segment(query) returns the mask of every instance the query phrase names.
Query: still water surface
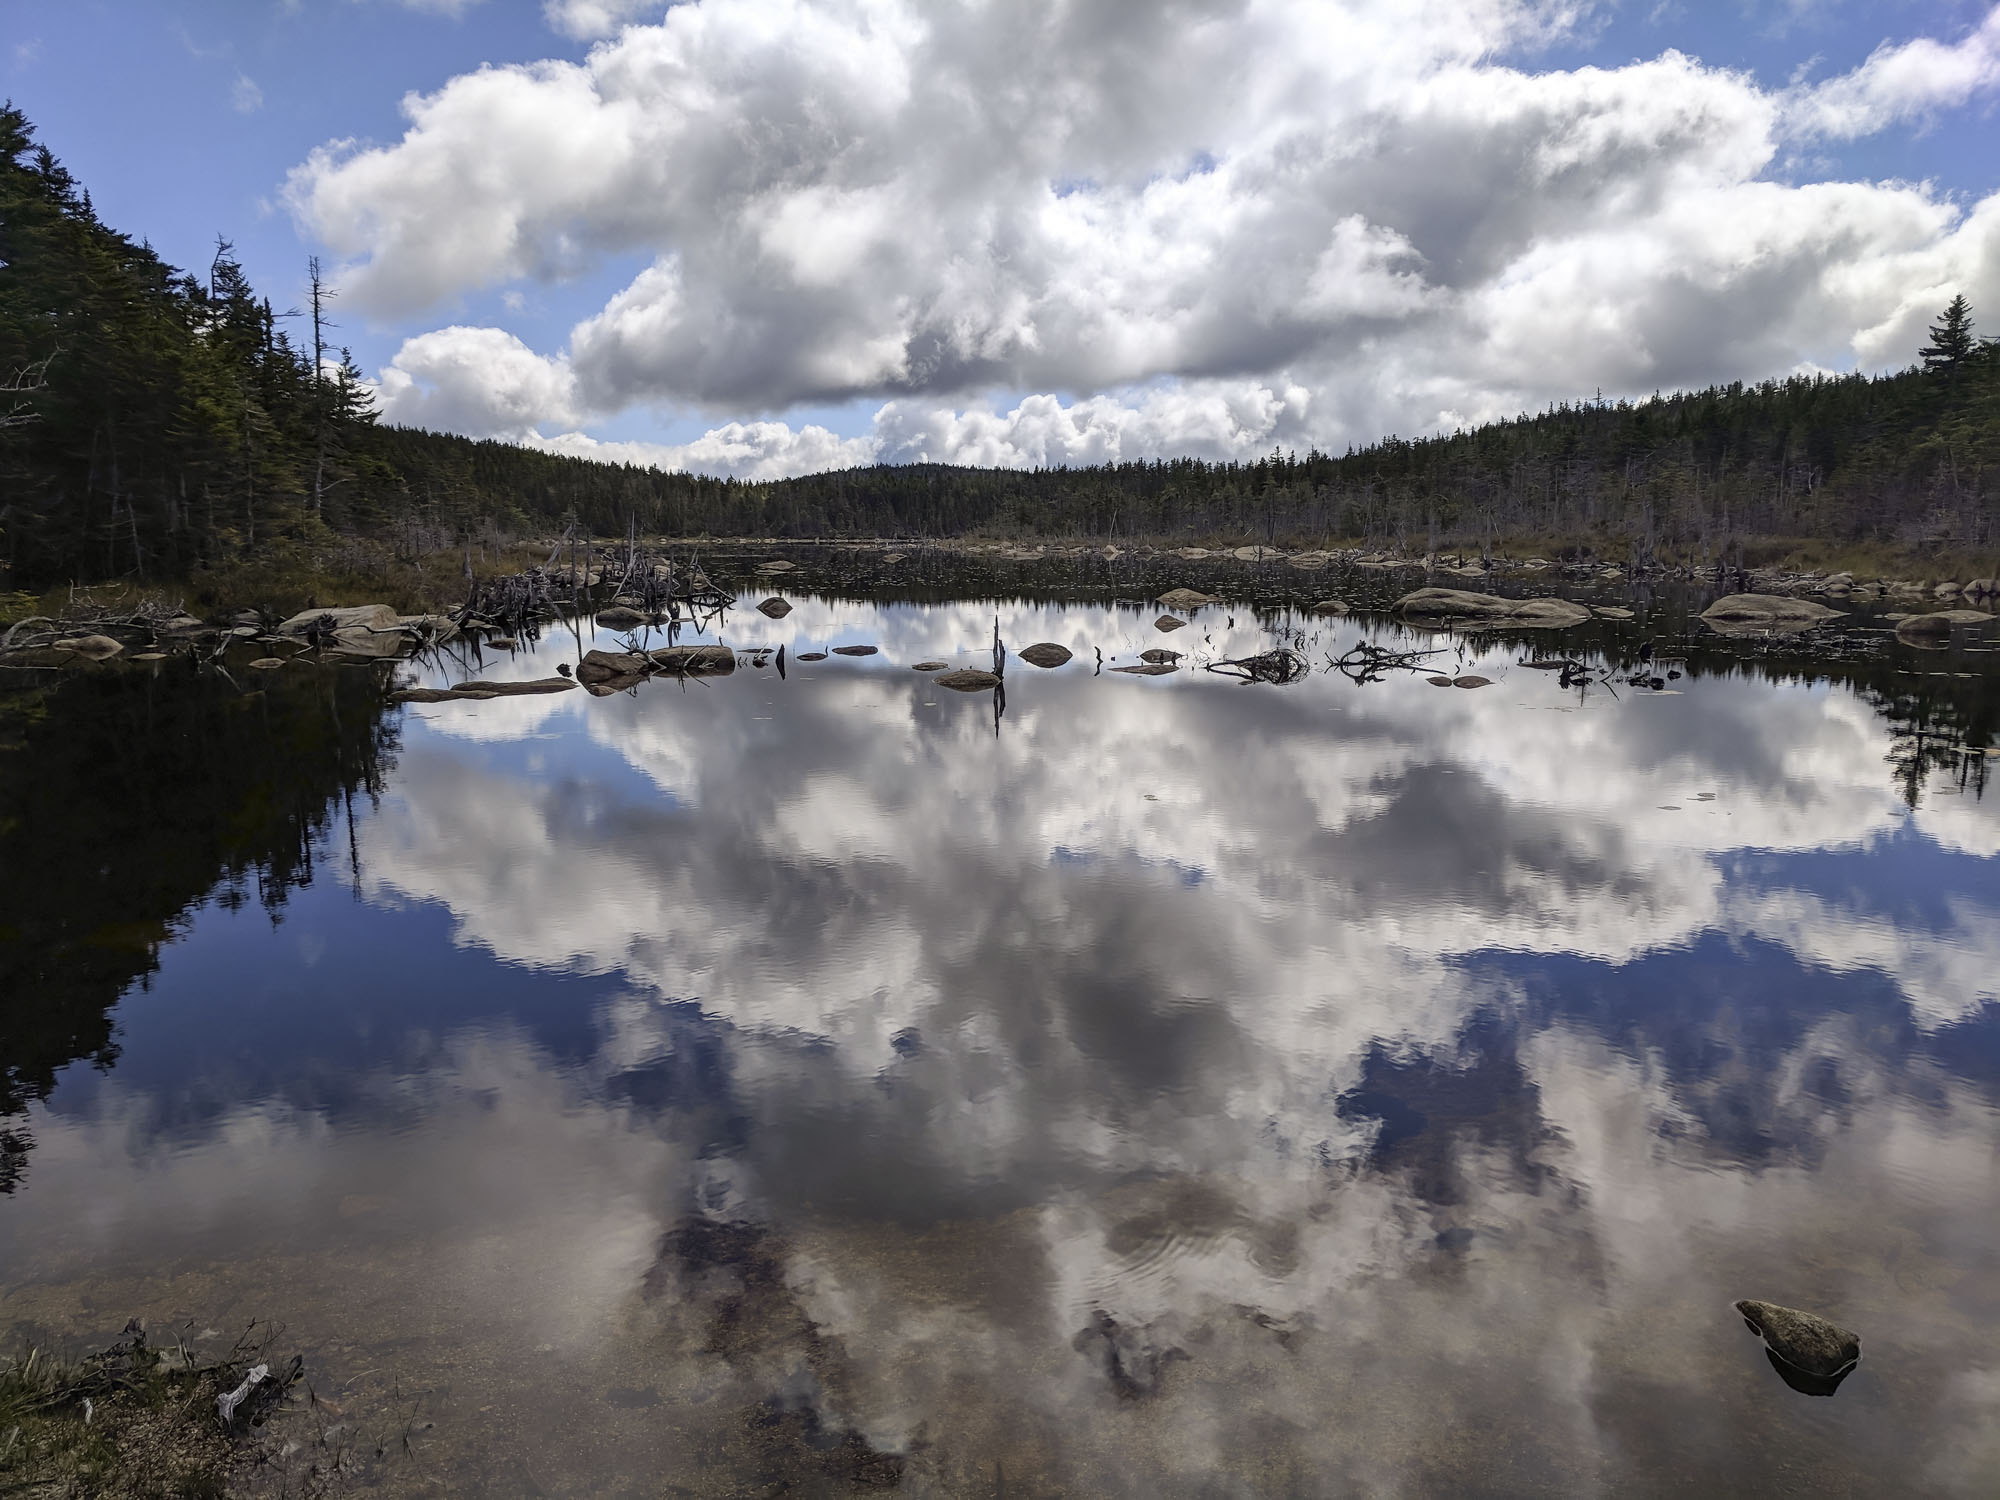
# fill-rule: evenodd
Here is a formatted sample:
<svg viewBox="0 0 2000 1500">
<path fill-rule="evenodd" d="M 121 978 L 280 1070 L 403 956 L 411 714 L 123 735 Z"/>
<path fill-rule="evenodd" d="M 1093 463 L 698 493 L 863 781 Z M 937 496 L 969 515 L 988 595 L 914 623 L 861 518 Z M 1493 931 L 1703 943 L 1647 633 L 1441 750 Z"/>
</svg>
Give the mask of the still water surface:
<svg viewBox="0 0 2000 1500">
<path fill-rule="evenodd" d="M 2000 795 L 1985 795 L 1993 658 L 1952 658 L 1948 679 L 1694 665 L 1667 690 L 1564 691 L 1521 644 L 1449 641 L 1437 665 L 1494 679 L 1468 692 L 1403 673 L 1364 687 L 1324 669 L 1292 687 L 1110 673 L 1160 643 L 1208 659 L 1304 637 L 1312 661 L 1390 626 L 1211 610 L 1169 640 L 1144 609 L 1013 601 L 915 606 L 803 600 L 789 620 L 733 615 L 729 643 L 786 645 L 788 665 L 623 693 L 390 706 L 394 681 L 455 682 L 461 670 L 291 667 L 248 699 L 187 677 L 73 683 L 0 754 L 5 1187 L 0 1203 L 0 1332 L 84 1346 L 133 1316 L 219 1333 L 271 1317 L 355 1430 L 414 1438 L 360 1478 L 390 1493 L 1202 1495 L 1994 1494 L 2000 1462 Z M 1789 1390 L 1728 1305 L 1747 1296 L 1817 1309 L 1863 1334 L 1865 1360 L 1831 1400 Z M 1008 643 L 1063 642 L 1078 659 L 1052 672 L 1010 662 L 1004 703 L 936 688 L 911 662 L 988 666 L 995 620 Z M 555 636 L 479 675 L 543 677 L 578 644 Z M 796 659 L 848 642 L 880 645 L 873 658 Z"/>
</svg>

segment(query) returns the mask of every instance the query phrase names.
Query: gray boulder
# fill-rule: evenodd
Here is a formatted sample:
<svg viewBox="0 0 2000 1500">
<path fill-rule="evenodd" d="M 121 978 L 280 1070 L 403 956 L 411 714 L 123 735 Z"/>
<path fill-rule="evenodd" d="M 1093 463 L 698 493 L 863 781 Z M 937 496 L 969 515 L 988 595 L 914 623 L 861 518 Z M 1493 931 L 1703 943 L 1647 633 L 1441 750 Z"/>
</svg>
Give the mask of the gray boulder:
<svg viewBox="0 0 2000 1500">
<path fill-rule="evenodd" d="M 717 644 L 669 646 L 651 653 L 650 660 L 658 669 L 688 676 L 723 675 L 734 672 L 737 658 L 730 648 Z"/>
<path fill-rule="evenodd" d="M 1758 1334 L 1772 1354 L 1796 1370 L 1823 1380 L 1832 1380 L 1845 1374 L 1860 1360 L 1860 1336 L 1813 1313 L 1756 1300 L 1740 1300 L 1733 1305 L 1753 1333 Z"/>
<path fill-rule="evenodd" d="M 999 686 L 1001 679 L 993 673 L 977 669 L 961 669 L 944 673 L 933 679 L 939 685 L 959 692 L 971 692 L 990 689 Z"/>
<path fill-rule="evenodd" d="M 1559 628 L 1582 623 L 1592 617 L 1589 608 L 1569 601 L 1551 598 L 1520 600 L 1463 590 L 1427 588 L 1408 593 L 1396 602 L 1394 611 L 1408 617 L 1475 625 L 1479 624 L 1536 628 Z"/>
<path fill-rule="evenodd" d="M 1700 619 L 1717 630 L 1803 630 L 1843 616 L 1843 612 L 1811 600 L 1778 595 L 1754 594 L 1736 594 L 1718 599 L 1702 612 Z"/>
<path fill-rule="evenodd" d="M 394 609 L 384 603 L 343 608 L 306 610 L 288 619 L 276 628 L 279 635 L 302 635 L 317 622 L 329 618 L 334 631 L 357 630 L 392 632 L 401 630 L 401 618 Z"/>
<path fill-rule="evenodd" d="M 1021 660 L 1039 668 L 1052 669 L 1068 663 L 1072 658 L 1071 650 L 1057 643 L 1044 642 L 1028 646 L 1018 653 Z"/>
</svg>

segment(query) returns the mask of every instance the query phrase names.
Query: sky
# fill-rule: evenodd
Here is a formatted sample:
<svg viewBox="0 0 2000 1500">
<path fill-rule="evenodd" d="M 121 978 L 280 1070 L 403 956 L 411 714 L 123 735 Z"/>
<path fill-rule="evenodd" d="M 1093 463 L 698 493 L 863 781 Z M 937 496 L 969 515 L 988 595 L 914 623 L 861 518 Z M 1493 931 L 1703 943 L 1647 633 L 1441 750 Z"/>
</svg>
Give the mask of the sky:
<svg viewBox="0 0 2000 1500">
<path fill-rule="evenodd" d="M 0 0 L 0 85 L 116 226 L 197 269 L 223 236 L 280 310 L 305 306 L 308 258 L 330 269 L 337 343 L 352 347 L 388 420 L 626 461 L 761 478 L 881 461 L 1034 466 L 1179 456 L 1243 458 L 1449 430 L 1558 403 L 1784 375 L 1907 366 L 1944 303 L 1961 290 L 2000 332 L 2000 4 L 1959 0 L 679 0 Z"/>
</svg>

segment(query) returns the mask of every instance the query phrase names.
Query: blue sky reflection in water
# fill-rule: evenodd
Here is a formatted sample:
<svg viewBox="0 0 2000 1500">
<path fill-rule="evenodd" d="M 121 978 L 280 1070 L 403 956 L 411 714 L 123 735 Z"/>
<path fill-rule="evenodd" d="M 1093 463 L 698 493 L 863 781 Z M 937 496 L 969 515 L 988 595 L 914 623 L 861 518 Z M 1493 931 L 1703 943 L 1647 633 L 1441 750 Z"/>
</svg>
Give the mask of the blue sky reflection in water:
<svg viewBox="0 0 2000 1500">
<path fill-rule="evenodd" d="M 1289 689 L 1094 674 L 1093 646 L 1123 662 L 1158 641 L 1148 611 L 1011 603 L 906 608 L 803 600 L 788 620 L 733 619 L 732 644 L 880 644 L 883 652 L 595 699 L 582 694 L 410 707 L 380 765 L 380 800 L 336 798 L 308 881 L 281 902 L 208 898 L 115 1008 L 116 1061 L 72 1063 L 28 1114 L 25 1176 L 0 1206 L 0 1286 L 9 1328 L 89 1338 L 125 1321 L 283 1319 L 329 1390 L 358 1405 L 426 1392 L 424 1459 L 386 1482 L 494 1493 L 839 1493 L 896 1478 L 910 1494 L 1768 1493 L 1789 1482 L 1830 1494 L 1986 1494 L 2000 1465 L 2000 1136 L 2000 799 L 1940 772 L 1910 807 L 1891 764 L 1895 726 L 1846 685 L 1694 675 L 1675 694 L 1577 697 L 1497 645 L 1461 653 L 1492 687 L 1441 690 L 1414 676 L 1361 689 L 1325 672 Z M 1862 1331 L 1865 1362 L 1830 1402 L 1787 1390 L 1727 1306 L 1744 1295 L 1815 1307 Z M 1063 641 L 1079 660 L 1052 673 L 1012 664 L 1005 717 L 908 669 L 926 656 L 981 663 L 997 612 L 1009 642 Z M 1177 649 L 1232 656 L 1269 640 L 1246 612 L 1175 634 Z M 488 674 L 546 676 L 565 641 Z"/>
</svg>

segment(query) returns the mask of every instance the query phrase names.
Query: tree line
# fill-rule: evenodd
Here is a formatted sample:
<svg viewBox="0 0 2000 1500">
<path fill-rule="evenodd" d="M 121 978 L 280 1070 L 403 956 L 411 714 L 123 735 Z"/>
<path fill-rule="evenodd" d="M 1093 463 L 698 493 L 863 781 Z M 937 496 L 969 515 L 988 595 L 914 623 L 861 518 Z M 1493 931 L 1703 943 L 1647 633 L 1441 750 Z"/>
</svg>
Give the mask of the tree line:
<svg viewBox="0 0 2000 1500">
<path fill-rule="evenodd" d="M 1945 310 L 1918 362 L 1896 375 L 1797 376 L 1630 401 L 1582 401 L 1448 435 L 1388 439 L 1338 455 L 1277 453 L 1246 463 L 1182 459 L 1022 471 L 896 464 L 758 484 L 611 464 L 380 424 L 352 357 L 325 349 L 317 267 L 299 338 L 251 285 L 223 240 L 203 273 L 184 272 L 98 218 L 87 194 L 11 105 L 0 109 L 0 587 L 127 577 L 171 578 L 288 548 L 310 554 L 349 538 L 421 553 L 466 541 L 578 528 L 601 534 L 782 537 L 1012 535 L 1131 539 L 1195 537 L 1309 544 L 1356 540 L 1401 548 L 1607 541 L 1641 553 L 1704 561 L 1751 537 L 1802 537 L 1980 549 L 2000 544 L 2000 351 L 1977 337 L 1963 296 Z"/>
</svg>

